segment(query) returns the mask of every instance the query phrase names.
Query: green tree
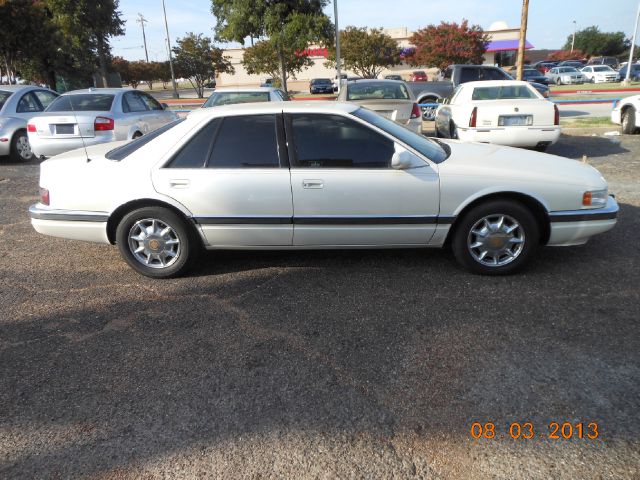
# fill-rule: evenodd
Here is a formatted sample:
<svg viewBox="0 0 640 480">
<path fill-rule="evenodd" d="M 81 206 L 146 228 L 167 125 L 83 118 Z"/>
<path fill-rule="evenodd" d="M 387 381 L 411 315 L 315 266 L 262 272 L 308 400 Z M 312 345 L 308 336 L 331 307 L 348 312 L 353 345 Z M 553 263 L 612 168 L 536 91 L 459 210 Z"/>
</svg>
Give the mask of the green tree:
<svg viewBox="0 0 640 480">
<path fill-rule="evenodd" d="M 228 56 L 224 56 L 221 49 L 213 46 L 211 39 L 200 34 L 188 33 L 185 37 L 177 40 L 177 46 L 172 49 L 175 56 L 174 62 L 178 77 L 181 76 L 188 78 L 199 98 L 202 98 L 204 93 L 204 84 L 210 79 L 215 77 L 217 73 L 233 73 L 234 71 Z"/>
<path fill-rule="evenodd" d="M 263 73 L 267 74 L 271 77 L 280 81 L 280 86 L 284 83 L 281 78 L 282 73 L 280 61 L 276 47 L 270 40 L 264 40 L 256 43 L 255 45 L 244 50 L 242 63 L 249 74 L 259 74 Z M 295 78 L 295 74 L 314 64 L 307 56 L 295 51 L 287 51 L 285 54 L 285 70 L 287 75 L 287 79 L 291 77 Z"/>
<path fill-rule="evenodd" d="M 574 50 L 578 49 L 588 56 L 600 55 L 609 56 L 616 56 L 621 54 L 630 48 L 630 42 L 623 32 L 601 32 L 597 26 L 592 26 L 579 31 L 575 35 Z M 571 50 L 573 35 L 569 35 L 565 44 L 562 50 Z"/>
<path fill-rule="evenodd" d="M 288 58 L 291 52 L 302 51 L 310 44 L 326 45 L 331 41 L 333 29 L 332 23 L 321 9 L 329 3 L 329 0 L 212 0 L 212 12 L 217 20 L 215 31 L 217 40 L 234 41 L 244 44 L 246 38 L 268 38 L 278 57 L 280 75 L 277 76 L 282 80 L 282 88 L 287 91 L 286 79 L 290 75 L 287 71 Z"/>
<path fill-rule="evenodd" d="M 383 33 L 382 29 L 371 29 L 349 26 L 340 32 L 341 54 L 342 65 L 346 70 L 350 70 L 365 78 L 375 78 L 387 67 L 401 64 L 401 49 L 393 38 Z M 327 63 L 330 67 L 336 65 L 336 50 L 333 46 L 329 51 L 329 59 Z"/>
<path fill-rule="evenodd" d="M 468 21 L 464 18 L 461 24 L 441 22 L 438 26 L 432 24 L 415 32 L 410 40 L 415 47 L 415 51 L 406 59 L 413 65 L 421 65 L 438 68 L 443 71 L 449 64 L 483 64 L 488 38 L 481 27 L 477 25 L 469 26 Z"/>
</svg>

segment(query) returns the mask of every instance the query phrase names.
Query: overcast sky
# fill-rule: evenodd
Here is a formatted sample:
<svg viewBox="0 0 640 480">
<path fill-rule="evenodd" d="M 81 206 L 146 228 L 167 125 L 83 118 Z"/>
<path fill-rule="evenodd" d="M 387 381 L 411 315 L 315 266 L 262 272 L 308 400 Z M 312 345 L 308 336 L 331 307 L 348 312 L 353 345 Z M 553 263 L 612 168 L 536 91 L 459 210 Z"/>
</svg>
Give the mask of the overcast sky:
<svg viewBox="0 0 640 480">
<path fill-rule="evenodd" d="M 338 0 L 339 24 L 341 28 L 348 25 L 390 28 L 406 26 L 412 30 L 441 21 L 461 21 L 463 17 L 487 30 L 494 21 L 501 20 L 506 21 L 509 27 L 519 27 L 522 1 L 515 0 Z M 574 19 L 578 30 L 596 24 L 602 31 L 623 31 L 631 38 L 639 0 L 611 0 L 607 1 L 581 0 L 530 0 L 527 40 L 537 48 L 560 49 L 573 30 Z M 147 20 L 146 29 L 149 59 L 161 61 L 168 59 L 164 42 L 166 37 L 162 9 L 162 0 L 120 0 L 120 10 L 126 22 L 126 35 L 112 39 L 113 53 L 131 60 L 144 59 L 144 53 L 141 26 L 136 21 L 138 13 L 142 13 Z M 210 11 L 211 0 L 165 0 L 172 47 L 177 39 L 188 32 L 201 33 L 212 37 L 215 20 Z M 326 13 L 333 19 L 333 3 L 326 8 Z"/>
</svg>

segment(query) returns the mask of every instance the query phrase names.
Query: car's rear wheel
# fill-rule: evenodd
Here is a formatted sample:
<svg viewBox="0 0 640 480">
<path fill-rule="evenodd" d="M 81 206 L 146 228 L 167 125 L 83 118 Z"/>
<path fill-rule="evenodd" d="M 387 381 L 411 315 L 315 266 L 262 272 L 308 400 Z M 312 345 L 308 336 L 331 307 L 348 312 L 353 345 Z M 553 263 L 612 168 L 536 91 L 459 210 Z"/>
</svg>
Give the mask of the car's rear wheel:
<svg viewBox="0 0 640 480">
<path fill-rule="evenodd" d="M 453 121 L 451 121 L 449 127 L 449 138 L 454 139 L 458 139 L 457 127 Z"/>
<path fill-rule="evenodd" d="M 562 83 L 561 79 L 560 78 L 556 78 L 556 82 L 555 80 L 556 85 L 561 85 Z"/>
<path fill-rule="evenodd" d="M 10 156 L 13 161 L 20 162 L 27 162 L 33 159 L 33 154 L 29 142 L 27 134 L 25 130 L 18 130 L 14 135 L 11 141 L 10 152 Z"/>
<path fill-rule="evenodd" d="M 635 133 L 636 129 L 636 118 L 635 120 L 636 113 L 634 107 L 627 107 L 624 111 L 622 115 L 622 121 L 621 121 L 623 133 L 627 134 L 631 134 Z"/>
<path fill-rule="evenodd" d="M 540 233 L 537 223 L 532 213 L 523 205 L 514 201 L 502 200 L 493 200 L 479 205 L 469 210 L 455 227 L 452 240 L 452 246 L 454 254 L 458 262 L 473 273 L 489 275 L 502 275 L 514 273 L 522 268 L 535 252 L 539 244 Z"/>
<path fill-rule="evenodd" d="M 126 215 L 119 224 L 116 231 L 116 241 L 122 257 L 133 269 L 143 275 L 154 278 L 168 278 L 180 275 L 187 271 L 196 253 L 196 243 L 193 232 L 180 217 L 170 210 L 160 207 L 145 207 L 133 211 Z"/>
</svg>

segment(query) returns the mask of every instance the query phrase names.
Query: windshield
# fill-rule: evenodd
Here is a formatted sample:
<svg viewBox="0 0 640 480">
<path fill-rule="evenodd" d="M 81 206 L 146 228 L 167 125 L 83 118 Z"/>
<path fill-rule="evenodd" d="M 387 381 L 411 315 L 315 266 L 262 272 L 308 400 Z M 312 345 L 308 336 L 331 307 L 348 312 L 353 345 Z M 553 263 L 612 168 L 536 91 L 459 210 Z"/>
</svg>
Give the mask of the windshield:
<svg viewBox="0 0 640 480">
<path fill-rule="evenodd" d="M 125 158 L 163 133 L 167 131 L 183 121 L 184 121 L 184 117 L 175 121 L 165 125 L 151 132 L 129 142 L 106 153 L 105 158 L 110 160 L 119 161 Z"/>
<path fill-rule="evenodd" d="M 559 73 L 577 73 L 577 71 L 575 68 L 571 67 L 564 67 L 559 69 Z"/>
<path fill-rule="evenodd" d="M 347 96 L 347 100 L 385 99 L 392 99 L 409 100 L 410 98 L 407 88 L 404 84 L 387 82 L 368 82 L 364 83 L 356 83 L 348 86 Z"/>
<path fill-rule="evenodd" d="M 108 94 L 70 94 L 61 96 L 54 100 L 45 111 L 50 112 L 88 111 L 110 111 L 114 99 L 114 95 Z"/>
<path fill-rule="evenodd" d="M 607 66 L 596 66 L 598 67 L 593 67 L 594 72 L 609 72 L 614 70 L 611 67 Z"/>
<path fill-rule="evenodd" d="M 4 91 L 0 91 L 0 109 L 1 111 L 6 102 L 13 92 Z"/>
<path fill-rule="evenodd" d="M 261 102 L 269 102 L 269 92 L 259 91 L 252 92 L 248 91 L 249 92 L 218 92 L 211 95 L 203 105 L 203 108 L 234 104 Z"/>
<path fill-rule="evenodd" d="M 379 115 L 365 108 L 359 108 L 351 114 L 377 127 L 414 149 L 435 163 L 441 163 L 449 156 L 449 152 L 441 145 L 436 142 L 414 132 L 404 127 L 393 121 Z"/>
<path fill-rule="evenodd" d="M 523 75 L 524 77 L 528 77 L 541 76 L 539 72 L 536 70 L 530 69 L 526 70 L 527 69 L 523 70 Z"/>
<path fill-rule="evenodd" d="M 310 82 L 314 85 L 323 85 L 330 84 L 333 82 L 328 78 L 322 78 L 318 79 L 314 79 Z"/>
</svg>

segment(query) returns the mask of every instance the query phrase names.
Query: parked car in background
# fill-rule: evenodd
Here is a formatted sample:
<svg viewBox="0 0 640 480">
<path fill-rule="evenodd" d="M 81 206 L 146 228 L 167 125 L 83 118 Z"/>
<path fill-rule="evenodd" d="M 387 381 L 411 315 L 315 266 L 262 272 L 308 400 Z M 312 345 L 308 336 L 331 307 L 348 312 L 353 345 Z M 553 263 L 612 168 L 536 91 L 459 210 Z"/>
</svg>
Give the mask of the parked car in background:
<svg viewBox="0 0 640 480">
<path fill-rule="evenodd" d="M 32 159 L 33 155 L 27 132 L 28 119 L 44 110 L 59 95 L 55 92 L 44 88 L 26 85 L 0 85 L 0 156 L 9 155 L 13 161 L 28 161 Z"/>
<path fill-rule="evenodd" d="M 557 64 L 558 67 L 572 67 L 578 69 L 582 68 L 585 64 L 585 63 L 579 60 L 565 60 L 567 61 L 562 61 Z"/>
<path fill-rule="evenodd" d="M 540 72 L 540 73 L 545 74 L 552 68 L 556 66 L 560 62 L 550 61 L 540 61 L 530 65 L 532 67 L 536 69 Z"/>
<path fill-rule="evenodd" d="M 354 82 L 345 82 L 337 98 L 338 101 L 352 102 L 374 111 L 420 134 L 422 130 L 422 113 L 416 102 L 415 98 L 403 81 L 389 80 L 365 79 Z"/>
<path fill-rule="evenodd" d="M 634 81 L 640 81 L 640 64 L 634 63 L 631 66 L 631 70 L 630 79 Z M 628 68 L 628 64 L 619 69 L 619 73 L 620 79 L 622 81 L 626 79 L 627 72 Z"/>
<path fill-rule="evenodd" d="M 204 88 L 215 89 L 217 84 L 216 80 L 215 79 L 211 79 L 207 81 L 203 84 Z"/>
<path fill-rule="evenodd" d="M 556 105 L 542 97 L 527 81 L 493 81 L 491 82 L 472 82 L 461 85 L 448 103 L 441 105 L 438 109 L 435 122 L 436 136 L 457 139 L 468 142 L 481 142 L 523 147 L 535 147 L 540 151 L 557 142 L 561 132 L 559 121 L 559 112 Z"/>
<path fill-rule="evenodd" d="M 620 68 L 619 60 L 615 57 L 607 56 L 601 56 L 599 57 L 593 57 L 587 62 L 586 66 L 595 65 L 607 65 L 616 70 Z"/>
<path fill-rule="evenodd" d="M 403 81 L 403 79 L 401 75 L 395 74 L 389 74 L 384 76 L 384 79 L 391 80 Z"/>
<path fill-rule="evenodd" d="M 560 157 L 496 146 L 429 139 L 354 103 L 304 102 L 249 104 L 198 110 L 184 120 L 121 147 L 107 145 L 88 147 L 89 162 L 80 150 L 40 164 L 41 200 L 29 208 L 32 225 L 40 234 L 117 245 L 123 259 L 140 274 L 158 279 L 186 273 L 200 249 L 297 249 L 437 247 L 450 246 L 458 262 L 473 273 L 496 275 L 514 273 L 526 265 L 541 245 L 564 246 L 584 244 L 593 236 L 609 230 L 615 226 L 618 206 L 600 172 L 586 164 Z M 72 244 L 60 244 L 55 253 L 61 256 Z"/>
<path fill-rule="evenodd" d="M 338 86 L 339 82 L 338 80 L 338 76 L 336 75 L 333 80 L 332 83 L 333 87 L 333 91 L 336 92 L 338 91 Z M 340 82 L 348 80 L 347 79 L 347 74 L 341 74 L 340 77 Z"/>
<path fill-rule="evenodd" d="M 273 87 L 248 87 L 244 88 L 228 87 L 220 88 L 211 94 L 202 106 L 202 108 L 207 108 L 233 104 L 269 102 L 277 102 L 288 101 L 289 98 L 284 91 Z"/>
<path fill-rule="evenodd" d="M 636 134 L 640 125 L 640 114 L 638 113 L 640 110 L 640 95 L 635 95 L 616 101 L 611 114 L 611 121 L 616 124 L 621 125 L 623 133 L 628 134 Z"/>
<path fill-rule="evenodd" d="M 586 77 L 586 81 L 593 83 L 615 82 L 620 80 L 620 76 L 618 72 L 614 70 L 608 65 L 589 65 L 584 67 L 580 70 L 584 75 Z"/>
<path fill-rule="evenodd" d="M 177 115 L 163 106 L 149 94 L 137 90 L 110 88 L 91 88 L 84 90 L 78 90 L 65 93 L 54 100 L 43 113 L 31 118 L 28 123 L 28 136 L 34 155 L 41 157 L 50 157 L 61 153 L 95 144 L 134 139 L 150 132 L 175 120 Z"/>
<path fill-rule="evenodd" d="M 262 87 L 274 87 L 274 82 L 273 78 L 267 78 L 259 85 Z"/>
<path fill-rule="evenodd" d="M 547 72 L 546 76 L 549 82 L 557 85 L 576 84 L 584 83 L 586 79 L 585 75 L 574 67 L 562 67 L 558 66 L 551 69 Z"/>
<path fill-rule="evenodd" d="M 309 90 L 311 94 L 322 93 L 332 93 L 334 92 L 332 80 L 329 78 L 317 78 L 311 80 Z"/>
<path fill-rule="evenodd" d="M 548 85 L 548 78 L 544 75 L 534 68 L 523 68 L 523 80 L 532 83 L 536 83 L 544 85 Z M 512 74 L 514 77 L 518 73 L 514 72 Z"/>
<path fill-rule="evenodd" d="M 414 71 L 410 74 L 409 79 L 409 81 L 413 82 L 420 81 L 428 81 L 428 79 L 427 75 L 425 71 L 419 70 L 421 71 Z"/>
</svg>

